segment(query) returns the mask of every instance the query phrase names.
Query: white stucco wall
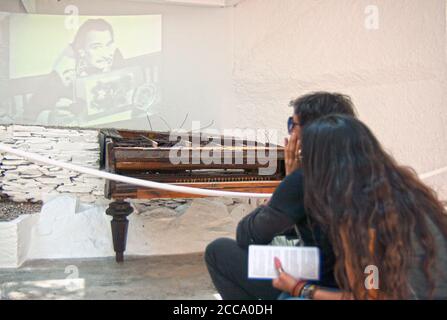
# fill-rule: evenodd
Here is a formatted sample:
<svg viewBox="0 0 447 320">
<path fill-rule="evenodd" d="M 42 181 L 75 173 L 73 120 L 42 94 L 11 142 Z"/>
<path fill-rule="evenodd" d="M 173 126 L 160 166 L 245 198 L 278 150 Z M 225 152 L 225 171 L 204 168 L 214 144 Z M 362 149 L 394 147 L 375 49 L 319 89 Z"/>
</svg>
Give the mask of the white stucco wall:
<svg viewBox="0 0 447 320">
<path fill-rule="evenodd" d="M 222 112 L 223 126 L 257 127 L 278 128 L 285 134 L 286 119 L 292 111 L 288 106 L 290 99 L 313 90 L 339 91 L 351 95 L 358 109 L 359 116 L 371 127 L 388 150 L 402 163 L 411 165 L 421 174 L 447 166 L 447 94 L 446 61 L 446 0 L 378 0 L 373 2 L 366 0 L 331 0 L 327 1 L 297 0 L 245 0 L 234 9 L 234 48 L 232 92 L 229 96 L 226 109 Z M 366 7 L 373 4 L 379 9 L 379 30 L 365 29 Z M 444 173 L 427 180 L 447 198 L 447 174 Z"/>
<path fill-rule="evenodd" d="M 37 214 L 35 215 L 23 215 L 13 221 L 5 222 L 0 222 L 0 268 L 14 268 L 18 267 L 28 259 L 29 254 L 32 243 L 32 231 L 34 227 L 38 222 L 39 219 Z"/>
</svg>

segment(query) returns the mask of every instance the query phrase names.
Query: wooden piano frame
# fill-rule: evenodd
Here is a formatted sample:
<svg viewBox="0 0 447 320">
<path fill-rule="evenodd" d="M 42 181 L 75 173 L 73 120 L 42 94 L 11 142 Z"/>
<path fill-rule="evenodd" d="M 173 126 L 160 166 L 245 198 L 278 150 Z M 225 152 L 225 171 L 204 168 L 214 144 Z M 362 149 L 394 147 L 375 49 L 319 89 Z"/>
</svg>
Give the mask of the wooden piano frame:
<svg viewBox="0 0 447 320">
<path fill-rule="evenodd" d="M 174 185 L 222 191 L 258 193 L 273 193 L 285 175 L 284 154 L 284 149 L 275 145 L 269 145 L 257 144 L 257 148 L 269 149 L 275 147 L 277 155 L 277 171 L 272 176 L 261 176 L 256 173 L 263 166 L 254 161 L 248 162 L 249 147 L 237 146 L 234 138 L 224 138 L 233 145 L 232 152 L 239 148 L 244 160 L 242 164 L 224 164 L 224 158 L 220 164 L 187 164 L 173 165 L 168 160 L 171 147 L 152 145 L 148 147 L 146 143 L 169 139 L 169 133 L 121 130 L 101 130 L 101 164 L 103 169 L 109 172 L 146 180 L 167 183 Z M 113 218 L 111 223 L 114 247 L 117 262 L 123 262 L 126 245 L 128 223 L 127 216 L 133 212 L 132 208 L 126 200 L 131 199 L 161 199 L 184 198 L 203 198 L 201 196 L 141 187 L 107 180 L 105 190 L 106 198 L 115 200 L 105 212 Z M 211 172 L 193 174 L 195 170 L 211 170 Z M 233 174 L 231 170 L 245 170 L 241 173 Z M 192 152 L 198 148 L 188 147 L 184 149 Z M 142 141 L 143 138 L 143 146 L 133 142 Z M 213 174 L 217 169 L 219 174 Z"/>
</svg>

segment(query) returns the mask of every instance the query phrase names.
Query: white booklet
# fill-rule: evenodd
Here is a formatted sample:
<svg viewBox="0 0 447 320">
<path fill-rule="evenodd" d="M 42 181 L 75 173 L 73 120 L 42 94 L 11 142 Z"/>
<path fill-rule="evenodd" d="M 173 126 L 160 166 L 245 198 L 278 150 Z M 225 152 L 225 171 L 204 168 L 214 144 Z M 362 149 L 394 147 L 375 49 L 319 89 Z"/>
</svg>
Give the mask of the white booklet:
<svg viewBox="0 0 447 320">
<path fill-rule="evenodd" d="M 290 247 L 268 246 L 253 245 L 249 247 L 249 264 L 248 277 L 251 279 L 274 279 L 278 277 L 278 273 L 275 268 L 274 259 L 276 256 L 281 261 L 283 270 L 297 279 L 310 280 L 319 280 L 320 268 L 320 250 L 316 247 Z"/>
</svg>

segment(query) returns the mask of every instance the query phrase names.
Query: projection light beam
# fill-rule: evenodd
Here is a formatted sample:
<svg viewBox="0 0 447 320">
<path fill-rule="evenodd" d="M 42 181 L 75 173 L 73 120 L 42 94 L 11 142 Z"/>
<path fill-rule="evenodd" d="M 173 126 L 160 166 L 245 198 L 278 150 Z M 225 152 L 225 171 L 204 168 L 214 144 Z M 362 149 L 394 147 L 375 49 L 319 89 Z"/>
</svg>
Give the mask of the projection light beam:
<svg viewBox="0 0 447 320">
<path fill-rule="evenodd" d="M 38 154 L 26 152 L 15 148 L 12 148 L 3 144 L 0 144 L 0 151 L 16 155 L 34 162 L 42 163 L 53 166 L 63 168 L 68 170 L 86 174 L 112 181 L 121 182 L 133 185 L 150 188 L 181 193 L 211 197 L 249 198 L 256 198 L 263 199 L 270 198 L 273 194 L 250 193 L 228 192 L 203 189 L 179 186 L 138 179 L 87 168 L 72 164 L 62 162 L 45 157 Z"/>
</svg>

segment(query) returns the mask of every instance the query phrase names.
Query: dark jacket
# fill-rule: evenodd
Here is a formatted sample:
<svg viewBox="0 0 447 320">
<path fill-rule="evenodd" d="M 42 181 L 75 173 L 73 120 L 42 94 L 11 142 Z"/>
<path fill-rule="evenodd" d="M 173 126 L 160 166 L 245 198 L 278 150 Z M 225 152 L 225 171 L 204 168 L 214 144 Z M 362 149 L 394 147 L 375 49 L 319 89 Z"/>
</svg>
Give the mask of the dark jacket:
<svg viewBox="0 0 447 320">
<path fill-rule="evenodd" d="M 290 236 L 294 234 L 294 226 L 296 225 L 303 241 L 306 246 L 316 246 L 320 248 L 321 257 L 320 284 L 324 286 L 332 287 L 336 287 L 333 273 L 335 260 L 334 254 L 330 243 L 326 237 L 317 226 L 314 226 L 310 217 L 306 212 L 304 208 L 304 182 L 302 170 L 297 170 L 285 178 L 278 187 L 267 205 L 259 207 L 240 221 L 237 228 L 236 236 L 239 247 L 246 248 L 251 244 L 265 245 L 270 243 L 275 236 L 282 235 Z"/>
</svg>

